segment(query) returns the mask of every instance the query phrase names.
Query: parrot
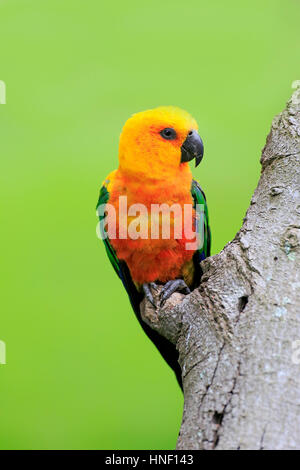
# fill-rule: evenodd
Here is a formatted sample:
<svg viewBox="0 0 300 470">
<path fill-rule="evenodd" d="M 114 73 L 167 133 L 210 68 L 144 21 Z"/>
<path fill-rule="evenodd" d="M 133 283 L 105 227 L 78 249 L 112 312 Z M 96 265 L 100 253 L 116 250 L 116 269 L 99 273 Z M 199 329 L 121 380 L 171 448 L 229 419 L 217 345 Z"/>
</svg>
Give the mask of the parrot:
<svg viewBox="0 0 300 470">
<path fill-rule="evenodd" d="M 182 389 L 181 369 L 178 361 L 179 355 L 175 345 L 150 327 L 141 318 L 140 305 L 145 296 L 156 309 L 158 306 L 153 297 L 153 290 L 160 286 L 160 308 L 175 291 L 187 294 L 200 285 L 202 272 L 200 262 L 210 256 L 211 236 L 206 198 L 201 186 L 193 179 L 189 162 L 195 159 L 195 167 L 201 162 L 204 152 L 204 146 L 198 131 L 198 125 L 189 113 L 175 106 L 163 106 L 133 114 L 126 122 L 119 138 L 119 166 L 106 177 L 101 186 L 96 208 L 101 227 L 101 237 L 104 243 L 108 258 L 126 290 L 134 312 L 142 328 L 175 373 L 178 383 Z M 127 220 L 121 212 L 121 198 L 126 196 L 127 207 L 142 204 L 148 212 L 140 220 L 155 221 L 162 231 L 162 217 L 151 213 L 153 205 L 168 207 L 175 205 L 183 210 L 184 216 L 179 223 L 188 222 L 192 229 L 176 238 L 174 227 L 180 216 L 174 211 L 170 217 L 171 232 L 169 237 L 165 237 L 160 233 L 154 237 L 141 235 L 132 237 L 124 236 L 124 232 L 134 220 L 134 216 L 126 212 Z M 187 250 L 187 244 L 200 233 L 202 234 L 200 243 Z M 203 217 L 197 217 L 196 205 L 203 207 Z M 187 204 L 193 209 L 186 215 L 184 211 Z M 108 206 L 114 209 L 115 215 L 109 215 Z M 146 235 L 151 235 L 149 227 Z"/>
</svg>

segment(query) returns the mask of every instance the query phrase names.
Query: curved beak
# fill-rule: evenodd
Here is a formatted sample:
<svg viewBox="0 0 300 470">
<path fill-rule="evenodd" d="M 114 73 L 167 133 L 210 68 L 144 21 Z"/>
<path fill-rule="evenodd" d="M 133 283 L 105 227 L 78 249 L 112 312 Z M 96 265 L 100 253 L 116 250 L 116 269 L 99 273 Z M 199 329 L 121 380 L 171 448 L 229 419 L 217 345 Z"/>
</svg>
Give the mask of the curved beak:
<svg viewBox="0 0 300 470">
<path fill-rule="evenodd" d="M 196 130 L 191 130 L 181 146 L 181 163 L 190 161 L 195 158 L 195 166 L 197 167 L 201 161 L 203 157 L 204 152 L 204 148 L 202 140 Z"/>
</svg>

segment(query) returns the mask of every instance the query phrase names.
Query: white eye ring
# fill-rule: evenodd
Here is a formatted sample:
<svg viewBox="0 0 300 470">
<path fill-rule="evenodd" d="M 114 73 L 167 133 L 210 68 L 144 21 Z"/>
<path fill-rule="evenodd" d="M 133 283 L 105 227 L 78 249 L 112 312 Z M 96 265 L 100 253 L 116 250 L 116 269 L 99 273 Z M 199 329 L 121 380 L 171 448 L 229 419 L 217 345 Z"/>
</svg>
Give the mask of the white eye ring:
<svg viewBox="0 0 300 470">
<path fill-rule="evenodd" d="M 160 131 L 160 135 L 166 140 L 172 140 L 176 139 L 177 135 L 175 130 L 172 128 L 164 128 L 164 129 Z"/>
</svg>

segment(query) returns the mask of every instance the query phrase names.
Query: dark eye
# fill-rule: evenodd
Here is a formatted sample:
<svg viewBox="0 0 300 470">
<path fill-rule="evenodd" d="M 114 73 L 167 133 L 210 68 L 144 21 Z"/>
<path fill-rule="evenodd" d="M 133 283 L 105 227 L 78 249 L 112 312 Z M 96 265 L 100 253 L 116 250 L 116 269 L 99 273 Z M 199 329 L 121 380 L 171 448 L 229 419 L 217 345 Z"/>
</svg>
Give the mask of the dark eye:
<svg viewBox="0 0 300 470">
<path fill-rule="evenodd" d="M 175 130 L 172 128 L 166 128 L 161 131 L 160 130 L 160 134 L 164 139 L 168 140 L 172 140 L 176 139 L 177 135 Z"/>
</svg>

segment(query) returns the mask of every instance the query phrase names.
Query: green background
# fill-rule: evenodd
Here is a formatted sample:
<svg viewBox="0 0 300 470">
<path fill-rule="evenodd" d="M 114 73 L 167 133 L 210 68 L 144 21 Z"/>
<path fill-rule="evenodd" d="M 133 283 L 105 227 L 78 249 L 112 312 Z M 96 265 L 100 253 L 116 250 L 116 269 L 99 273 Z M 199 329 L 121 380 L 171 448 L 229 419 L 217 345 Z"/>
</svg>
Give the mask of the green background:
<svg viewBox="0 0 300 470">
<path fill-rule="evenodd" d="M 183 400 L 173 375 L 136 322 L 125 293 L 106 257 L 103 246 L 96 237 L 96 203 L 100 184 L 108 172 L 117 166 L 118 139 L 123 122 L 134 112 L 161 105 L 177 105 L 187 110 L 197 119 L 205 147 L 205 159 L 193 173 L 205 190 L 208 199 L 213 237 L 213 253 L 218 252 L 233 237 L 240 226 L 260 173 L 259 159 L 273 116 L 281 111 L 290 95 L 292 81 L 300 78 L 300 4 L 299 0 L 203 1 L 134 1 L 120 2 L 42 0 L 0 0 L 0 77 L 7 85 L 7 105 L 0 105 L 1 205 L 1 308 L 0 337 L 7 344 L 7 364 L 0 366 L 0 448 L 53 448 L 163 449 L 174 448 L 181 420 Z"/>
</svg>

